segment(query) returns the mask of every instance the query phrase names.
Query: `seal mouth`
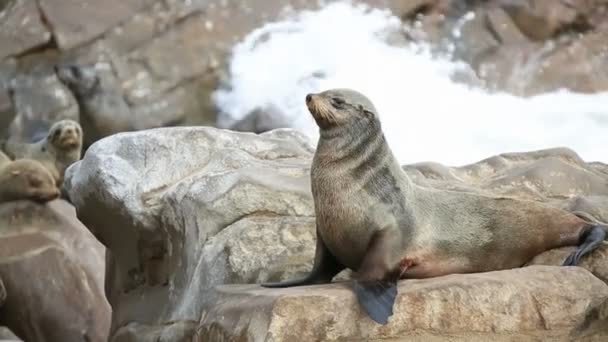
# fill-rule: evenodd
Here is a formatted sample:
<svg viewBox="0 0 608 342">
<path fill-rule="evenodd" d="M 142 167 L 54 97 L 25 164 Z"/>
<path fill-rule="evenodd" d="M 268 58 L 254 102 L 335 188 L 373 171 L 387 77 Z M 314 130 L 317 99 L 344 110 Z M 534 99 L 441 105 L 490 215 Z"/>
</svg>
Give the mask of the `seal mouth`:
<svg viewBox="0 0 608 342">
<path fill-rule="evenodd" d="M 322 96 L 318 94 L 311 94 L 306 94 L 306 104 L 309 111 L 317 123 L 321 128 L 324 128 L 337 123 L 336 117 L 333 110 L 331 106 L 326 99 Z"/>
<path fill-rule="evenodd" d="M 59 146 L 62 148 L 74 148 L 78 146 L 79 145 L 79 141 L 77 137 L 73 135 L 71 135 L 60 138 L 59 142 Z"/>
</svg>

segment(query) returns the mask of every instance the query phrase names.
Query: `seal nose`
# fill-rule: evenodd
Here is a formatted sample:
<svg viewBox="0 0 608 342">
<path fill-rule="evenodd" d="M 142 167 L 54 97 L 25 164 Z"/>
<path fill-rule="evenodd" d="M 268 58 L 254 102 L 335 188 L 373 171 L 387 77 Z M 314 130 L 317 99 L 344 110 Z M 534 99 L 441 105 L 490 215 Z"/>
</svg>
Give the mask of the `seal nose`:
<svg viewBox="0 0 608 342">
<path fill-rule="evenodd" d="M 306 103 L 309 103 L 312 99 L 312 94 L 307 94 L 306 97 Z"/>
</svg>

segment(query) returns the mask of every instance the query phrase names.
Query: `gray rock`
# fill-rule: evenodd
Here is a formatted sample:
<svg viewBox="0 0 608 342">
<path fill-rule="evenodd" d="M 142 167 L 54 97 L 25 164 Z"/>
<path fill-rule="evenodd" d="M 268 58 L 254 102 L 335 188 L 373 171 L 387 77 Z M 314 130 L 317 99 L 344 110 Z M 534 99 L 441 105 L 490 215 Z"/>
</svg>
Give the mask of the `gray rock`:
<svg viewBox="0 0 608 342">
<path fill-rule="evenodd" d="M 104 295 L 104 262 L 105 249 L 76 218 L 75 209 L 61 199 L 42 205 L 27 201 L 8 202 L 0 205 L 0 276 L 6 288 L 8 295 L 5 302 L 0 308 L 0 325 L 6 326 L 27 341 L 52 341 L 81 342 L 85 340 L 98 342 L 107 341 L 111 315 L 111 309 Z"/>
<path fill-rule="evenodd" d="M 256 285 L 225 285 L 216 288 L 210 297 L 214 299 L 203 312 L 195 341 L 244 341 L 251 342 L 274 341 L 446 341 L 600 341 L 607 338 L 608 286 L 584 269 L 576 267 L 531 266 L 519 269 L 462 275 L 458 274 L 421 280 L 405 280 L 400 282 L 393 315 L 387 325 L 381 326 L 369 319 L 359 307 L 352 290 L 344 283 L 277 289 L 266 289 Z"/>
<path fill-rule="evenodd" d="M 211 128 L 164 128 L 131 133 L 122 133 L 100 140 L 91 146 L 82 160 L 67 169 L 65 187 L 78 210 L 78 216 L 111 251 L 107 272 L 107 294 L 113 309 L 113 332 L 131 322 L 152 326 L 173 322 L 199 320 L 205 290 L 217 284 L 255 280 L 278 279 L 304 272 L 312 257 L 313 241 L 311 234 L 313 209 L 308 176 L 312 148 L 305 136 L 290 130 L 276 130 L 260 135 L 233 132 Z M 277 262 L 277 266 L 269 268 L 266 262 Z M 264 241 L 274 244 L 271 249 Z"/>
<path fill-rule="evenodd" d="M 36 1 L 26 0 L 4 0 L 4 4 L 0 4 L 0 60 L 10 56 L 15 56 L 45 44 L 50 41 L 51 35 L 47 28 L 42 21 L 38 10 Z"/>
<path fill-rule="evenodd" d="M 44 138 L 52 124 L 63 119 L 79 120 L 79 112 L 77 103 L 72 94 L 59 80 L 53 72 L 33 72 L 29 74 L 20 74 L 12 80 L 11 87 L 12 101 L 16 114 L 9 127 L 9 139 L 22 142 L 34 142 Z"/>
<path fill-rule="evenodd" d="M 255 283 L 303 276 L 310 269 L 314 252 L 314 213 L 308 176 L 313 148 L 301 134 L 289 129 L 274 130 L 260 135 L 203 127 L 197 128 L 165 128 L 113 135 L 92 145 L 83 159 L 67 169 L 65 186 L 82 220 L 111 251 L 107 272 L 107 292 L 113 307 L 113 337 L 137 340 L 138 331 L 147 338 L 166 338 L 179 330 L 175 324 L 189 325 L 191 321 L 200 319 L 203 311 L 203 326 L 208 327 L 224 309 L 210 310 L 219 296 L 226 299 L 228 307 L 264 312 L 272 305 L 270 299 L 259 301 L 237 291 L 226 298 L 211 290 L 217 285 Z M 455 169 L 434 162 L 403 166 L 416 183 L 437 188 L 530 199 L 565 208 L 596 208 L 601 213 L 608 209 L 608 168 L 598 164 L 586 164 L 574 151 L 562 148 L 520 153 L 506 153 Z M 280 293 L 270 293 L 268 298 L 275 298 Z M 573 198 L 578 198 L 578 206 L 572 203 Z M 233 334 L 232 325 L 226 333 Z M 549 315 L 545 319 L 559 319 Z"/>
<path fill-rule="evenodd" d="M 53 34 L 58 45 L 63 50 L 68 50 L 78 45 L 89 41 L 136 13 L 152 0 L 105 0 L 104 6 L 100 6 L 95 0 L 83 0 L 79 1 L 65 0 L 39 0 L 40 7 L 43 12 L 45 17 L 53 31 Z"/>
<path fill-rule="evenodd" d="M 228 128 L 232 130 L 259 133 L 261 133 L 275 129 L 282 128 L 288 128 L 291 126 L 288 119 L 285 114 L 281 112 L 277 107 L 269 106 L 262 109 L 255 110 L 241 119 L 231 124 Z"/>
<path fill-rule="evenodd" d="M 0 326 L 0 341 L 5 342 L 22 342 L 22 340 L 13 333 L 9 328 Z"/>
<path fill-rule="evenodd" d="M 131 323 L 118 330 L 110 342 L 192 342 L 192 337 L 198 325 L 196 321 L 180 321 L 182 322 L 169 323 L 162 326 L 148 326 L 135 323 Z"/>
</svg>

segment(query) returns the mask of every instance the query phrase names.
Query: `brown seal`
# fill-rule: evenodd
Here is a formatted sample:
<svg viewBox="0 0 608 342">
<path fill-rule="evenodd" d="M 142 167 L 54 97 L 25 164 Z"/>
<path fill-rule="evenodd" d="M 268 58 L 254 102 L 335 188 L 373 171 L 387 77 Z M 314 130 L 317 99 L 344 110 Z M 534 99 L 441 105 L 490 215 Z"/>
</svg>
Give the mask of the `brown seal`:
<svg viewBox="0 0 608 342">
<path fill-rule="evenodd" d="M 62 120 L 53 124 L 49 130 L 47 136 L 35 143 L 26 143 L 10 141 L 6 141 L 1 144 L 0 148 L 13 160 L 22 159 L 33 159 L 38 161 L 48 168 L 53 175 L 58 185 L 62 183 L 65 171 L 69 165 L 79 160 L 81 156 L 83 134 L 82 129 L 78 122 L 71 120 Z"/>
<path fill-rule="evenodd" d="M 60 193 L 56 185 L 54 178 L 47 168 L 37 161 L 29 159 L 18 159 L 20 160 L 6 162 L 0 166 L 0 202 L 4 202 L 28 199 L 39 202 L 46 202 L 57 198 Z"/>
<path fill-rule="evenodd" d="M 564 261 L 564 265 L 576 265 L 581 257 L 598 247 L 605 238 L 608 227 L 584 220 L 571 213 L 535 202 L 501 197 L 492 197 L 470 193 L 425 188 L 412 183 L 393 155 L 385 139 L 375 107 L 364 95 L 349 89 L 335 89 L 316 94 L 307 94 L 306 103 L 321 132 L 311 169 L 311 184 L 317 223 L 317 245 L 313 269 L 306 278 L 262 285 L 266 287 L 283 287 L 330 282 L 337 273 L 348 267 L 355 271 L 353 288 L 362 307 L 372 319 L 385 325 L 393 312 L 393 306 L 397 293 L 396 286 L 398 279 L 435 277 L 454 273 L 472 273 L 521 267 L 541 252 L 563 246 L 578 245 L 577 249 Z"/>
</svg>

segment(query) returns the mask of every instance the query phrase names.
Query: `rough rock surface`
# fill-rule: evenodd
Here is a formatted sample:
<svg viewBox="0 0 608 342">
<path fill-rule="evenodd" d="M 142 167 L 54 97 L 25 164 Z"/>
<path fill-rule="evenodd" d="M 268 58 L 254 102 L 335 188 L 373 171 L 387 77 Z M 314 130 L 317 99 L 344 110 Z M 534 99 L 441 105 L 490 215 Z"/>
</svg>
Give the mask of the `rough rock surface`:
<svg viewBox="0 0 608 342">
<path fill-rule="evenodd" d="M 158 338 L 162 340 L 180 333 L 180 326 L 190 329 L 217 294 L 210 292 L 215 285 L 279 280 L 303 275 L 310 269 L 314 252 L 314 213 L 309 181 L 309 168 L 313 151 L 307 139 L 293 130 L 277 130 L 259 135 L 233 132 L 212 128 L 162 128 L 107 137 L 92 145 L 83 159 L 67 169 L 65 185 L 81 219 L 111 251 L 107 271 L 107 294 L 113 309 L 112 336 L 121 341 L 139 341 L 135 336 L 147 336 L 144 340 Z M 417 184 L 439 188 L 516 197 L 541 201 L 572 211 L 583 210 L 599 220 L 605 220 L 608 209 L 608 166 L 600 163 L 586 163 L 573 151 L 563 148 L 521 153 L 507 153 L 461 167 L 447 167 L 433 162 L 403 166 Z M 589 261 L 584 265 L 600 278 L 603 271 L 595 265 L 601 262 Z M 265 304 L 247 299 L 238 304 L 261 309 Z M 435 333 L 441 334 L 441 326 L 435 326 Z M 602 258 L 599 250 L 591 258 Z M 356 330 L 363 335 L 368 330 Z M 215 317 L 207 316 L 210 323 Z"/>
<path fill-rule="evenodd" d="M 23 341 L 18 337 L 9 329 L 6 327 L 0 327 L 0 341 L 5 342 L 19 342 Z"/>
<path fill-rule="evenodd" d="M 227 66 L 233 44 L 268 21 L 278 19 L 296 10 L 318 8 L 317 0 L 262 1 L 176 0 L 108 0 L 102 9 L 91 0 L 7 0 L 0 5 L 0 36 L 0 128 L 4 127 L 5 114 L 17 114 L 10 133 L 11 138 L 27 140 L 38 125 L 55 119 L 59 107 L 72 117 L 75 106 L 56 106 L 48 97 L 64 92 L 49 80 L 54 64 L 68 62 L 94 66 L 114 76 L 112 91 L 117 95 L 115 104 L 110 100 L 98 108 L 86 109 L 88 113 L 102 113 L 118 120 L 122 111 L 147 118 L 141 121 L 143 128 L 180 125 L 221 125 L 216 119 L 218 111 L 210 96 L 227 78 Z M 608 91 L 608 61 L 604 48 L 608 26 L 608 4 L 603 0 L 578 1 L 564 0 L 503 0 L 481 1 L 446 0 L 355 0 L 376 8 L 387 8 L 409 25 L 404 35 L 413 40 L 431 40 L 439 50 L 455 45 L 454 57 L 472 65 L 471 75 L 454 75 L 457 80 L 522 95 L 532 95 L 565 87 L 580 92 Z M 30 87 L 22 88 L 19 96 L 37 104 L 50 105 L 29 113 L 27 106 L 12 106 L 7 101 L 6 85 L 23 76 L 31 77 L 34 81 Z M 278 116 L 261 110 L 237 125 L 240 130 L 262 131 L 287 125 L 284 121 L 268 122 Z M 87 145 L 103 136 L 92 128 L 85 138 Z M 81 111 L 88 104 L 79 101 Z M 119 126 L 110 132 L 123 131 Z"/>
<path fill-rule="evenodd" d="M 229 285 L 218 287 L 212 296 L 213 300 L 204 311 L 197 333 L 197 341 L 379 341 L 403 339 L 410 341 L 434 341 L 443 336 L 451 341 L 571 341 L 576 338 L 595 339 L 599 341 L 608 335 L 605 327 L 608 322 L 608 286 L 580 267 L 532 266 L 520 269 L 464 275 L 452 275 L 430 279 L 400 281 L 393 315 L 386 326 L 377 325 L 358 309 L 355 296 L 345 283 L 270 290 L 254 285 Z"/>
<path fill-rule="evenodd" d="M 53 123 L 64 119 L 79 120 L 79 114 L 78 105 L 72 93 L 61 83 L 54 73 L 39 71 L 34 71 L 26 74 L 20 74 L 12 80 L 10 87 L 11 91 L 11 101 L 15 110 L 19 115 L 15 117 L 8 127 L 10 140 L 28 142 L 34 142 L 44 138 Z"/>
<path fill-rule="evenodd" d="M 86 341 L 106 341 L 110 324 L 111 310 L 104 294 L 104 262 L 105 249 L 81 223 L 77 221 L 74 208 L 62 200 L 56 200 L 43 205 L 28 201 L 8 202 L 0 205 L 0 276 L 6 288 L 7 295 L 5 303 L 0 308 L 0 325 L 6 326 L 23 339 L 27 341 Z"/>
<path fill-rule="evenodd" d="M 37 6 L 36 1 L 26 0 L 8 0 L 0 5 L 0 60 L 10 56 L 18 55 L 44 44 L 50 40 L 51 36 L 49 31 L 42 21 Z"/>
<path fill-rule="evenodd" d="M 111 252 L 107 272 L 107 296 L 113 308 L 113 331 L 131 322 L 154 326 L 180 321 L 198 320 L 201 308 L 200 295 L 207 289 L 217 284 L 285 278 L 300 269 L 313 255 L 314 214 L 308 180 L 308 169 L 313 149 L 301 134 L 290 131 L 274 131 L 260 136 L 249 133 L 234 133 L 212 128 L 165 128 L 117 135 L 103 139 L 92 145 L 81 162 L 75 164 L 67 170 L 65 186 L 82 222 L 89 227 Z M 267 264 L 277 264 L 275 268 L 263 271 Z M 257 243 L 261 237 L 269 244 Z M 263 251 L 264 259 L 258 258 Z"/>
</svg>

